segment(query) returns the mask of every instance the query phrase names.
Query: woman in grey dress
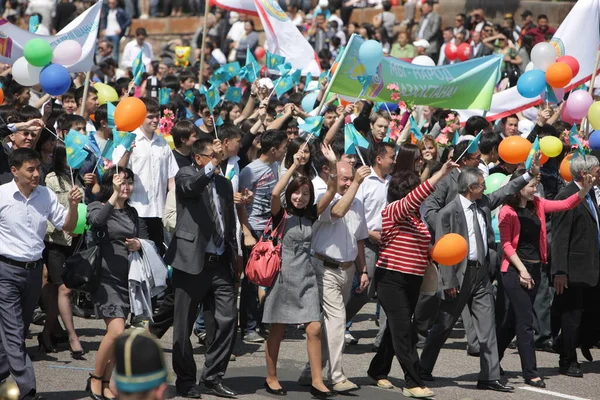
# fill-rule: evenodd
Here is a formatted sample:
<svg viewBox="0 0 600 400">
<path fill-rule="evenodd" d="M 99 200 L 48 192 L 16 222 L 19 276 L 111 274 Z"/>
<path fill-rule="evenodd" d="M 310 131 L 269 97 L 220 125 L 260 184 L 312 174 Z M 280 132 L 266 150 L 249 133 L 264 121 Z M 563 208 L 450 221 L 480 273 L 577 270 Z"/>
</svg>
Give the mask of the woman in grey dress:
<svg viewBox="0 0 600 400">
<path fill-rule="evenodd" d="M 94 237 L 99 241 L 102 269 L 99 287 L 92 295 L 97 317 L 104 319 L 107 327 L 107 331 L 101 342 L 97 353 L 94 374 L 90 374 L 86 390 L 92 399 L 99 400 L 115 398 L 109 388 L 109 384 L 114 364 L 114 345 L 117 338 L 125 329 L 125 322 L 130 310 L 128 287 L 129 253 L 141 250 L 141 244 L 137 238 L 139 229 L 138 215 L 135 209 L 129 206 L 128 201 L 133 189 L 134 173 L 130 170 L 125 168 L 116 173 L 116 168 L 111 168 L 103 177 L 98 201 L 91 203 L 88 207 L 87 219 Z"/>
<path fill-rule="evenodd" d="M 310 260 L 310 252 L 312 233 L 312 224 L 327 207 L 333 199 L 337 189 L 337 175 L 329 175 L 327 191 L 315 205 L 314 192 L 311 181 L 305 176 L 294 176 L 298 167 L 306 163 L 306 154 L 301 147 L 294 157 L 294 162 L 275 186 L 271 198 L 271 208 L 274 228 L 283 222 L 282 255 L 281 269 L 272 286 L 267 291 L 264 307 L 263 322 L 271 324 L 271 330 L 267 339 L 266 352 L 267 376 L 264 386 L 268 393 L 285 396 L 286 391 L 279 383 L 277 375 L 277 361 L 280 345 L 285 333 L 286 325 L 306 323 L 307 346 L 312 375 L 311 395 L 320 398 L 325 398 L 333 395 L 323 382 L 321 374 L 320 309 L 320 300 L 316 274 Z M 321 145 L 321 150 L 329 162 L 331 171 L 335 170 L 336 157 L 330 147 Z M 281 194 L 284 190 L 287 207 L 283 209 L 281 203 Z"/>
</svg>

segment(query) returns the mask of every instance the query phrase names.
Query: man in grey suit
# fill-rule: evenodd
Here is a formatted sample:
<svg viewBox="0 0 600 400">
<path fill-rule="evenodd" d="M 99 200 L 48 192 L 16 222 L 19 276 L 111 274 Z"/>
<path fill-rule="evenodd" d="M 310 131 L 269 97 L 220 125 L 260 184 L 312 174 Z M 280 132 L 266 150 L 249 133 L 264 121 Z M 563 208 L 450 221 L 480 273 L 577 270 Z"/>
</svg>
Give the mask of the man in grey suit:
<svg viewBox="0 0 600 400">
<path fill-rule="evenodd" d="M 196 369 L 190 337 L 200 302 L 207 296 L 214 296 L 214 318 L 216 327 L 214 337 L 207 349 L 202 377 L 203 382 L 211 394 L 223 397 L 235 398 L 235 393 L 221 382 L 231 356 L 234 344 L 237 311 L 235 283 L 237 276 L 237 249 L 233 191 L 230 181 L 217 173 L 223 154 L 221 142 L 206 136 L 197 140 L 192 147 L 194 165 L 180 169 L 175 178 L 177 205 L 177 221 L 175 233 L 165 258 L 166 262 L 173 267 L 172 283 L 175 300 L 173 343 L 173 369 L 177 376 L 176 385 L 178 395 L 188 398 L 200 398 L 200 393 L 195 383 Z"/>
<path fill-rule="evenodd" d="M 441 18 L 437 13 L 433 12 L 433 1 L 429 0 L 422 4 L 421 11 L 422 15 L 416 30 L 416 39 L 424 39 L 428 41 L 430 45 L 426 52 L 426 54 L 434 60 L 438 60 L 438 55 L 442 41 L 441 22 Z"/>
<path fill-rule="evenodd" d="M 440 265 L 440 307 L 436 321 L 428 336 L 421 358 L 424 379 L 433 379 L 431 375 L 441 349 L 451 332 L 465 305 L 470 304 L 480 345 L 480 357 L 481 369 L 477 385 L 477 389 L 510 392 L 515 389 L 500 382 L 500 370 L 494 316 L 494 300 L 489 276 L 490 252 L 495 246 L 494 235 L 491 223 L 491 212 L 526 184 L 531 178 L 539 173 L 538 156 L 536 156 L 530 172 L 511 182 L 488 196 L 484 195 L 485 183 L 482 171 L 476 168 L 464 168 L 458 178 L 457 184 L 459 195 L 438 213 L 436 227 L 436 240 L 449 233 L 458 233 L 468 241 L 468 256 L 457 265 L 449 266 Z"/>
</svg>

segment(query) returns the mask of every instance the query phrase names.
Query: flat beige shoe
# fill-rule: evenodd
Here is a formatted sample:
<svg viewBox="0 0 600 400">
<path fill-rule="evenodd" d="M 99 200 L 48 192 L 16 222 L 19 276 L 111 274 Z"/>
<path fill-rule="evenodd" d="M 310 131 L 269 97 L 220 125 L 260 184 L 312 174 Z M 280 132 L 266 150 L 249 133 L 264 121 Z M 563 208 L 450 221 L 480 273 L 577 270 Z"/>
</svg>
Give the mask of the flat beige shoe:
<svg viewBox="0 0 600 400">
<path fill-rule="evenodd" d="M 419 387 L 415 387 L 413 388 L 403 388 L 402 392 L 403 396 L 407 397 L 416 398 L 430 398 L 435 396 L 435 395 L 431 390 L 426 387 L 423 388 Z"/>
<path fill-rule="evenodd" d="M 376 385 L 381 388 L 386 389 L 393 389 L 394 387 L 392 383 L 389 380 L 385 379 L 381 379 L 376 381 Z"/>
</svg>

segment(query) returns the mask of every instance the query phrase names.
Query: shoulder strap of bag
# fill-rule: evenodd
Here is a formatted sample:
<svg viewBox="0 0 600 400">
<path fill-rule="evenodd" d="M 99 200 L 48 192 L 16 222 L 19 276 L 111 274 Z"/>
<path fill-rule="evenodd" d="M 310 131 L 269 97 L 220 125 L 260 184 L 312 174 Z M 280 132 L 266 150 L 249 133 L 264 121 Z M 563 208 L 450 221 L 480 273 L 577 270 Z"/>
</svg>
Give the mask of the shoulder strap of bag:
<svg viewBox="0 0 600 400">
<path fill-rule="evenodd" d="M 285 223 L 287 219 L 287 211 L 284 210 L 284 214 L 281 220 L 278 225 L 275 229 L 274 232 L 276 236 L 280 239 L 283 237 L 284 229 L 285 231 Z"/>
</svg>

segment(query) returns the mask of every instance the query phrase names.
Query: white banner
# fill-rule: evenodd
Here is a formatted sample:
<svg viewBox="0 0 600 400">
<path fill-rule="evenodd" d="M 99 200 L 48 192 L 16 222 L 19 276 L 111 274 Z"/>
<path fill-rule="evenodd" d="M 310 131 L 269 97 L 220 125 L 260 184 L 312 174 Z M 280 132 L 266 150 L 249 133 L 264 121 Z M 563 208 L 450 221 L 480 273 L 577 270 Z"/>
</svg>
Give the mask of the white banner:
<svg viewBox="0 0 600 400">
<path fill-rule="evenodd" d="M 578 74 L 565 89 L 570 90 L 590 80 L 593 72 L 596 56 L 600 48 L 600 0 L 579 0 L 559 27 L 550 43 L 556 48 L 558 54 L 571 56 L 577 59 L 581 69 Z M 493 95 L 491 108 L 485 117 L 491 121 L 504 117 L 537 105 L 543 102 L 541 98 L 530 99 L 522 97 L 517 91 L 516 86 Z M 483 115 L 483 111 L 471 110 L 459 110 L 460 118 L 462 122 L 475 115 Z"/>
<path fill-rule="evenodd" d="M 245 14 L 258 15 L 254 2 L 254 0 L 213 0 L 210 2 L 220 8 Z"/>
<path fill-rule="evenodd" d="M 46 40 L 54 48 L 63 41 L 68 40 L 74 40 L 81 44 L 82 48 L 82 55 L 78 62 L 72 65 L 67 67 L 68 71 L 73 72 L 86 72 L 90 70 L 94 62 L 94 55 L 96 48 L 99 22 L 102 5 L 102 1 L 98 1 L 95 5 L 91 7 L 80 15 L 54 36 L 37 35 L 21 29 L 0 17 L 0 62 L 7 63 L 12 65 L 19 58 L 23 56 L 23 49 L 26 43 L 31 39 L 40 38 Z"/>
</svg>

